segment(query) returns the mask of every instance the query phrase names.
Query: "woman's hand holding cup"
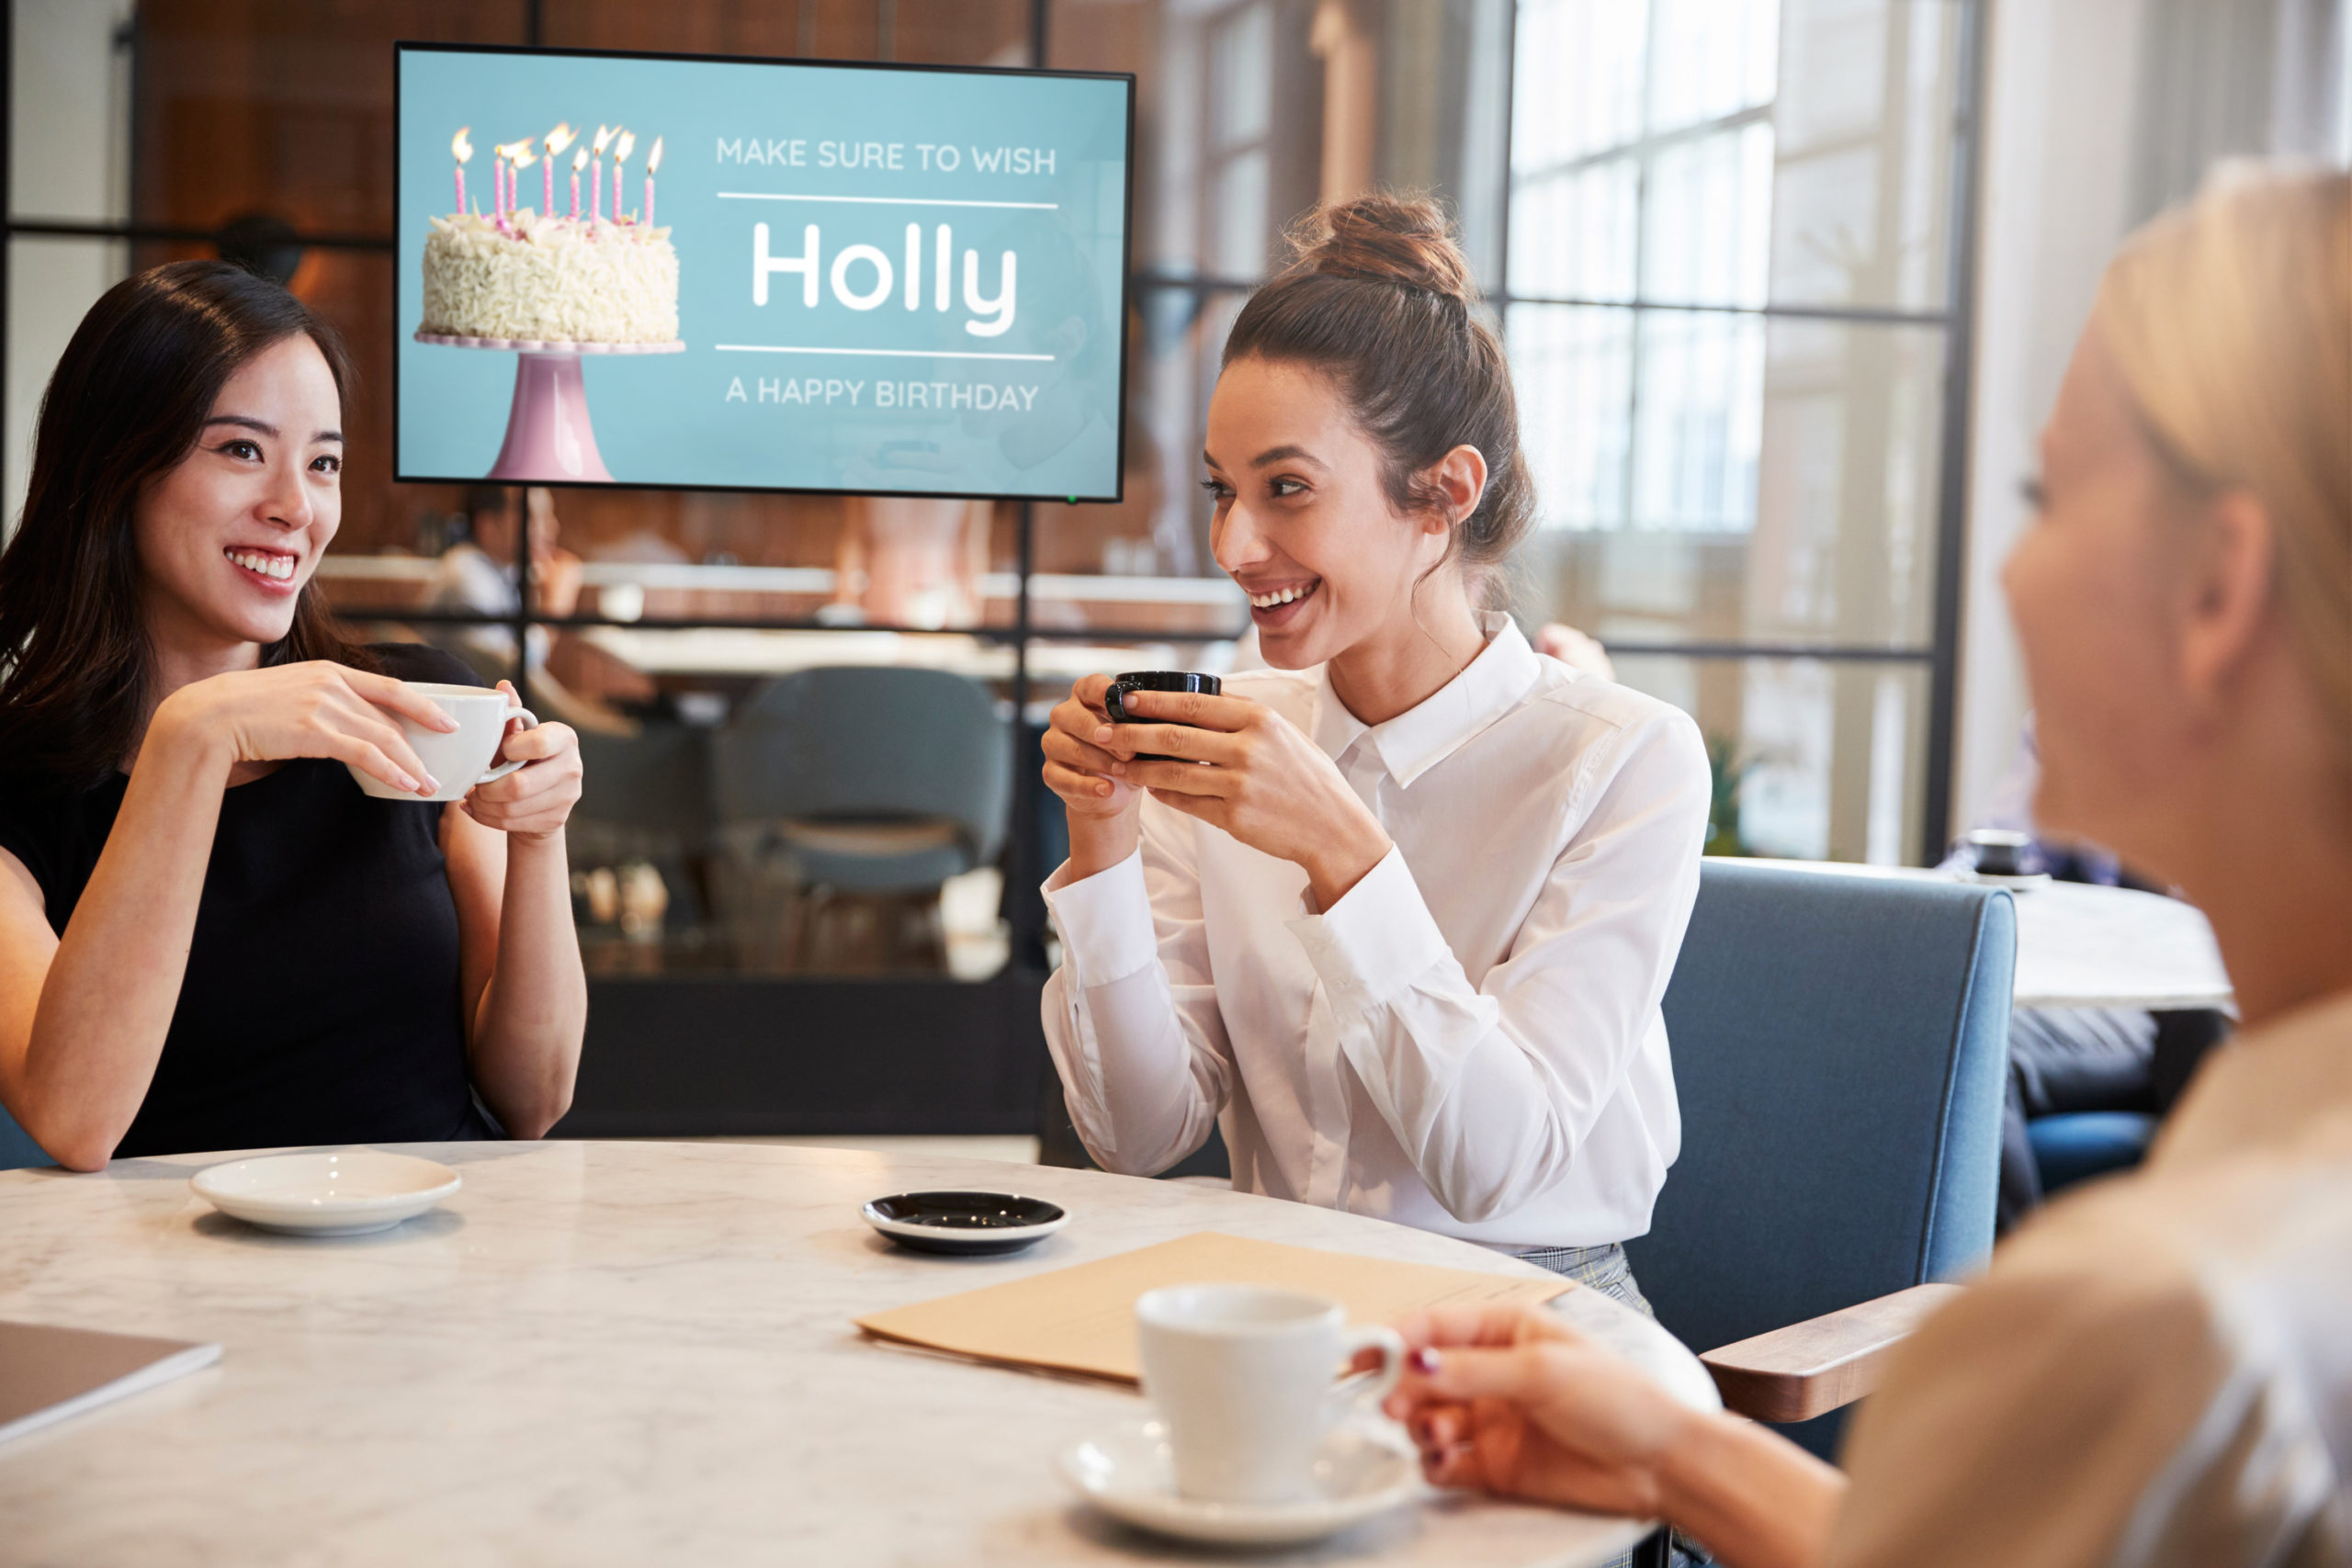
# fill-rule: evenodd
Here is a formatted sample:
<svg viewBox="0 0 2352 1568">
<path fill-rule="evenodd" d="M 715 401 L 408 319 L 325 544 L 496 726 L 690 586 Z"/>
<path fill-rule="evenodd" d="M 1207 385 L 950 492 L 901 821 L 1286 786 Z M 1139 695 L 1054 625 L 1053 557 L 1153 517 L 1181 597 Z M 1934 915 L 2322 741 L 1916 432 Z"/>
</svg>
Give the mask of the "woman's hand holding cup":
<svg viewBox="0 0 2352 1568">
<path fill-rule="evenodd" d="M 1385 1402 L 1387 1415 L 1403 1424 L 1419 1450 L 1430 1483 L 1623 1516 L 1658 1517 L 1667 1512 L 1673 1457 L 1701 1414 L 1547 1311 L 1514 1306 L 1439 1306 L 1396 1325 L 1411 1352 L 1408 1375 Z"/>
<path fill-rule="evenodd" d="M 1083 676 L 1074 684 L 1070 695 L 1053 708 L 1043 744 L 1045 757 L 1044 782 L 1064 801 L 1072 817 L 1105 820 L 1134 813 L 1141 795 L 1136 788 L 1113 776 L 1114 765 L 1123 760 L 1093 742 L 1098 731 L 1111 721 L 1105 702 L 1112 679 L 1104 674 Z"/>
<path fill-rule="evenodd" d="M 401 720 L 435 733 L 452 732 L 458 724 L 426 695 L 390 677 L 321 660 L 220 674 L 182 687 L 158 705 L 146 742 L 216 748 L 228 766 L 313 758 L 337 760 L 401 795 L 431 796 L 442 787 L 413 747 Z"/>
<path fill-rule="evenodd" d="M 525 727 L 525 715 L 508 720 L 507 732 L 492 762 L 502 765 L 524 764 L 512 772 L 476 785 L 464 798 L 461 808 L 481 824 L 527 840 L 544 840 L 561 830 L 582 794 L 583 770 L 577 734 L 571 727 L 551 721 Z M 510 682 L 501 681 L 497 690 L 513 705 L 518 701 Z"/>
<path fill-rule="evenodd" d="M 1135 851 L 1138 838 L 1137 813 L 1143 795 L 1132 784 L 1114 775 L 1121 759 L 1094 742 L 1096 735 L 1111 722 L 1106 705 L 1111 678 L 1099 673 L 1080 678 L 1069 697 L 1053 708 L 1043 743 L 1043 781 L 1065 804 L 1070 833 L 1069 872 L 1072 879 L 1081 879 L 1119 863 Z"/>
</svg>

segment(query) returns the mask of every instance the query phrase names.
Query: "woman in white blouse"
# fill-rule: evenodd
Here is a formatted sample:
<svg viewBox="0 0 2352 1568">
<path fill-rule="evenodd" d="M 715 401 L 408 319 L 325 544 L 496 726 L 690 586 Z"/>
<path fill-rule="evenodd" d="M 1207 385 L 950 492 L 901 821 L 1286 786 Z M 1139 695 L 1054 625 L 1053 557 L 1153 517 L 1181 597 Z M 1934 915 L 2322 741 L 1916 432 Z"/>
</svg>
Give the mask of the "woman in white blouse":
<svg viewBox="0 0 2352 1568">
<path fill-rule="evenodd" d="M 1368 197 L 1318 213 L 1292 266 L 1251 299 L 1232 329 L 1206 428 L 1216 558 L 1249 592 L 1267 671 L 1232 678 L 1222 696 L 1136 694 L 1123 705 L 1144 723 L 1109 724 L 1102 676 L 1085 679 L 1054 712 L 1043 776 L 1068 806 L 1072 852 L 1045 887 L 1066 952 L 1044 999 L 1044 1023 L 1080 1136 L 1107 1169 L 1150 1175 L 1199 1148 L 1221 1116 L 1238 1189 L 1387 1218 L 1521 1253 L 1638 1303 L 1618 1244 L 1643 1232 L 1679 1143 L 1679 1113 L 1659 1004 L 1695 897 L 1711 779 L 1696 727 L 1678 709 L 1536 655 L 1507 616 L 1476 612 L 1472 591 L 1524 533 L 1532 509 L 1508 367 L 1441 214 L 1430 204 Z"/>
</svg>

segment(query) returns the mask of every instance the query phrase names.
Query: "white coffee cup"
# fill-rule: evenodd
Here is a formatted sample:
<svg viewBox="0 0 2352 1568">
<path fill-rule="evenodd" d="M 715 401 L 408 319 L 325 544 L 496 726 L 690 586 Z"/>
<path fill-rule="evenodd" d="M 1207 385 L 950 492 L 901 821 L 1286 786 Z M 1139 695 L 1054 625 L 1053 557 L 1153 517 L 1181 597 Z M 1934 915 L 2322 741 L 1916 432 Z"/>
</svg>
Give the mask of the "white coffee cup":
<svg viewBox="0 0 2352 1568">
<path fill-rule="evenodd" d="M 427 729 L 403 716 L 399 720 L 409 744 L 442 788 L 429 795 L 401 791 L 355 766 L 346 765 L 362 790 L 370 796 L 390 800 L 450 802 L 461 800 L 474 785 L 506 776 L 526 764 L 513 760 L 494 768 L 489 766 L 498 751 L 509 719 L 520 718 L 528 728 L 540 723 L 528 710 L 511 705 L 506 694 L 492 689 L 446 683 L 402 682 L 406 690 L 429 699 L 458 723 L 458 729 L 447 732 Z"/>
<path fill-rule="evenodd" d="M 1384 1327 L 1349 1329 L 1340 1303 L 1306 1292 L 1249 1284 L 1187 1284 L 1154 1290 L 1138 1298 L 1136 1309 L 1144 1387 L 1169 1427 L 1178 1491 L 1187 1498 L 1228 1503 L 1284 1503 L 1308 1495 L 1319 1440 L 1332 1423 L 1376 1407 L 1403 1375 L 1406 1346 L 1396 1331 Z M 1384 1363 L 1377 1372 L 1335 1382 L 1358 1350 L 1379 1348 Z"/>
</svg>

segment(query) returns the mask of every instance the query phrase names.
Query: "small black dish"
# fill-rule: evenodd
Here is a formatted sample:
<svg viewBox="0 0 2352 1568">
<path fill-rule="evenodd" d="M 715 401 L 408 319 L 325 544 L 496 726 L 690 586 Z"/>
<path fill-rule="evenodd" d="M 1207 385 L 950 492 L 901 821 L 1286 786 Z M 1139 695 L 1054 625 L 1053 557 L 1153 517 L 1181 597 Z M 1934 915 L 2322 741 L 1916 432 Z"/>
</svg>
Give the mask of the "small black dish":
<svg viewBox="0 0 2352 1568">
<path fill-rule="evenodd" d="M 1004 1254 L 1021 1250 L 1063 1228 L 1069 1217 L 1063 1209 L 1048 1201 L 1008 1193 L 950 1190 L 901 1193 L 871 1200 L 860 1211 L 865 1222 L 897 1244 L 918 1251 L 971 1256 Z"/>
</svg>

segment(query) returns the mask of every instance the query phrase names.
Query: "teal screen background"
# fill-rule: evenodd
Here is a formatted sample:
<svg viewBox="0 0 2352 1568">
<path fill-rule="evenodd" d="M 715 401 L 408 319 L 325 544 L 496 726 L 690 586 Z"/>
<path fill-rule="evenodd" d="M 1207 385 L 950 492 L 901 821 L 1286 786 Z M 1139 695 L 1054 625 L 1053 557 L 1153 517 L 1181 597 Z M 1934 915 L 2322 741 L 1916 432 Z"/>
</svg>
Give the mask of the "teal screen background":
<svg viewBox="0 0 2352 1568">
<path fill-rule="evenodd" d="M 626 124 L 639 138 L 624 178 L 625 207 L 641 210 L 645 161 L 657 135 L 664 140 L 654 211 L 680 255 L 680 354 L 582 357 L 597 446 L 616 484 L 1109 499 L 1119 495 L 1130 80 L 1126 79 L 406 48 L 399 51 L 398 471 L 404 479 L 478 479 L 497 459 L 514 389 L 514 353 L 414 343 L 422 305 L 422 256 L 432 217 L 454 210 L 452 134 L 469 126 L 468 204 L 490 210 L 493 147 L 571 123 L 587 142 L 599 124 Z M 854 310 L 835 294 L 834 259 L 852 244 L 872 245 L 891 262 L 893 288 L 877 307 Z M 767 303 L 754 304 L 754 225 L 763 221 L 771 256 L 802 257 L 807 223 L 820 227 L 820 302 L 807 307 L 799 273 L 770 273 Z M 1006 251 L 1017 256 L 1013 320 L 1001 336 L 970 335 L 964 323 L 995 319 L 965 304 L 965 254 L 977 252 L 979 297 L 997 296 Z M 953 308 L 935 310 L 937 225 L 951 230 Z M 921 224 L 920 307 L 904 308 L 908 223 Z M 852 296 L 872 294 L 879 273 L 861 257 L 842 279 Z M 1052 154 L 1051 172 L 1013 173 L 1015 149 Z M 522 172 L 520 204 L 539 206 L 543 161 Z M 556 173 L 557 210 L 569 209 L 570 148 Z M 896 144 L 899 168 L 837 166 L 888 152 Z M 858 149 L 824 167 L 824 143 Z M 744 199 L 750 197 L 855 197 L 853 201 Z"/>
</svg>

